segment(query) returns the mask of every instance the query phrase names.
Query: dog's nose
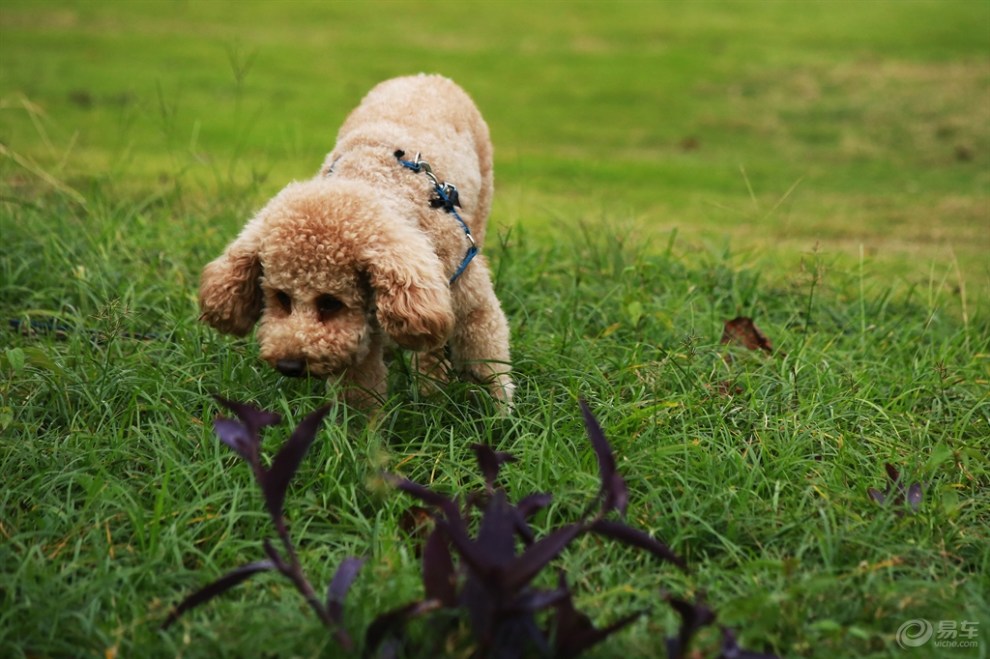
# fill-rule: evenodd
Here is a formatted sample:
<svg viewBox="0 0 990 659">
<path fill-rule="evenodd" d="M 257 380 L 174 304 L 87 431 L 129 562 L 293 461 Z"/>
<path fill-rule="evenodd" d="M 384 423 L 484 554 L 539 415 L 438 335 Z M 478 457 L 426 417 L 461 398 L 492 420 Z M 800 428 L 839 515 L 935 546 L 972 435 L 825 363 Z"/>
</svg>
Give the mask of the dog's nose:
<svg viewBox="0 0 990 659">
<path fill-rule="evenodd" d="M 300 377 L 304 375 L 306 371 L 305 365 L 303 361 L 298 359 L 279 359 L 276 363 L 275 368 L 282 374 L 289 377 Z"/>
</svg>

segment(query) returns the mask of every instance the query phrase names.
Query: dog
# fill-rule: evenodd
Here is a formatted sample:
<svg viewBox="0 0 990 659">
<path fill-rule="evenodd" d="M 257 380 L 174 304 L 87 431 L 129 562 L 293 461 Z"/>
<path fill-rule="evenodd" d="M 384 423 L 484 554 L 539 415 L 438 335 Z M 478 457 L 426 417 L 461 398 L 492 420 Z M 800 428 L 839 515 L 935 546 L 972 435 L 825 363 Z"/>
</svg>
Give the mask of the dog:
<svg viewBox="0 0 990 659">
<path fill-rule="evenodd" d="M 199 293 L 200 319 L 221 332 L 244 337 L 256 325 L 260 357 L 285 376 L 335 378 L 345 385 L 347 399 L 362 405 L 382 400 L 387 388 L 386 354 L 395 346 L 415 351 L 414 364 L 431 382 L 444 382 L 449 370 L 485 385 L 502 407 L 511 407 L 514 386 L 510 373 L 509 325 L 496 296 L 482 248 L 493 195 L 493 150 L 487 125 L 468 94 L 446 77 L 424 74 L 390 79 L 374 87 L 346 119 L 319 173 L 309 180 L 289 183 L 250 220 L 222 254 L 203 268 Z"/>
</svg>

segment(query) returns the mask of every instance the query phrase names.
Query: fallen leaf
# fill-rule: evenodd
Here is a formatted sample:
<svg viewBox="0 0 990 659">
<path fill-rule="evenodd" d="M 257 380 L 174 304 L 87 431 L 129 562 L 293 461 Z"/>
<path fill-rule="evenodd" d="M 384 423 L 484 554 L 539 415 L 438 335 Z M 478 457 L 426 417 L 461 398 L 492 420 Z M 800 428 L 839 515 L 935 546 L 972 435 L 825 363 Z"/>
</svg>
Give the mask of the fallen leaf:
<svg viewBox="0 0 990 659">
<path fill-rule="evenodd" d="M 734 342 L 739 343 L 750 350 L 761 350 L 770 355 L 774 350 L 770 341 L 756 326 L 751 318 L 741 316 L 725 322 L 723 334 L 721 340 L 721 344 L 726 345 Z"/>
</svg>

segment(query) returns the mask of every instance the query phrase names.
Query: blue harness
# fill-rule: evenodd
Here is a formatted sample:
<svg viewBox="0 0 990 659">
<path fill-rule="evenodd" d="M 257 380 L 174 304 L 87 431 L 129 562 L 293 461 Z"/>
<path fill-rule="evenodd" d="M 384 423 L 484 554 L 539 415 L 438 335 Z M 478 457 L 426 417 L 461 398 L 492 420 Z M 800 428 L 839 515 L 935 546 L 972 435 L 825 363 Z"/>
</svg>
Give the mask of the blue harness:
<svg viewBox="0 0 990 659">
<path fill-rule="evenodd" d="M 433 172 L 430 164 L 420 159 L 419 153 L 414 160 L 403 160 L 404 151 L 398 150 L 393 153 L 400 164 L 415 173 L 425 173 L 434 185 L 435 197 L 431 198 L 430 205 L 434 208 L 443 208 L 445 212 L 453 215 L 461 226 L 470 244 L 467 252 L 449 281 L 451 285 L 458 279 L 479 251 L 478 247 L 467 224 L 458 213 L 455 207 L 460 206 L 457 188 L 450 183 L 441 182 Z"/>
</svg>

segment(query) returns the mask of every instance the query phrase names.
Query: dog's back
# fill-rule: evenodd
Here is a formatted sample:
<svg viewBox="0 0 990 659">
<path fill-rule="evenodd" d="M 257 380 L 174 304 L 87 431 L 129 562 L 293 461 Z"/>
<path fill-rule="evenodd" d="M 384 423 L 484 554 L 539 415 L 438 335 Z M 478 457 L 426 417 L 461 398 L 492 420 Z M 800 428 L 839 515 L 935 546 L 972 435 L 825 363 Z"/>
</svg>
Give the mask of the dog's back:
<svg viewBox="0 0 990 659">
<path fill-rule="evenodd" d="M 339 132 L 335 148 L 327 158 L 325 170 L 349 151 L 375 142 L 388 149 L 403 150 L 409 159 L 419 154 L 423 160 L 429 162 L 439 177 L 458 187 L 464 207 L 466 219 L 479 246 L 483 243 L 486 222 L 491 206 L 493 190 L 493 155 L 488 127 L 473 101 L 464 90 L 448 78 L 438 75 L 419 74 L 385 81 L 372 89 L 349 115 Z"/>
</svg>

